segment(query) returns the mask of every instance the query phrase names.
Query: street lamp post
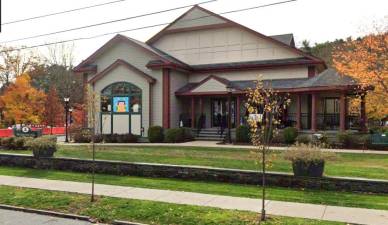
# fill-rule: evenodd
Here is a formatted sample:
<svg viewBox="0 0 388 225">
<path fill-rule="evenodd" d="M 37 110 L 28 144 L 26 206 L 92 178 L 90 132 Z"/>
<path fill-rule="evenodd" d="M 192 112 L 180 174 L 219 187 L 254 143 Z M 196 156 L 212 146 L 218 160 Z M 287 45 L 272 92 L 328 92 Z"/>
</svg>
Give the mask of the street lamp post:
<svg viewBox="0 0 388 225">
<path fill-rule="evenodd" d="M 69 108 L 69 118 L 68 122 L 69 120 L 68 124 L 69 122 L 68 126 L 71 126 L 73 122 L 73 115 L 72 117 L 73 108 Z M 68 129 L 68 136 L 71 142 L 71 136 L 70 129 Z"/>
<path fill-rule="evenodd" d="M 228 93 L 228 143 L 230 144 L 232 143 L 231 136 L 231 105 L 232 93 L 233 89 L 229 84 L 226 88 Z"/>
<path fill-rule="evenodd" d="M 66 97 L 64 98 L 65 106 L 65 142 L 67 143 L 69 142 L 68 137 L 68 122 L 69 106 L 69 102 L 70 98 Z"/>
</svg>

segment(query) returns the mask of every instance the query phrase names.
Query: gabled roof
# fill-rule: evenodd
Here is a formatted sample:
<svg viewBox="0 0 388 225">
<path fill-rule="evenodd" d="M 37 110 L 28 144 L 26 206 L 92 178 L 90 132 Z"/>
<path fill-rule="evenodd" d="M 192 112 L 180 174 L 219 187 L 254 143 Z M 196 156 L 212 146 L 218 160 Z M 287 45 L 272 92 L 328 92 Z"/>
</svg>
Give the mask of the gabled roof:
<svg viewBox="0 0 388 225">
<path fill-rule="evenodd" d="M 314 77 L 310 78 L 285 79 L 265 80 L 263 82 L 264 87 L 270 87 L 281 92 L 301 92 L 305 91 L 326 90 L 348 90 L 353 91 L 358 89 L 358 83 L 354 79 L 348 76 L 339 74 L 336 70 L 332 69 L 328 69 Z M 212 75 L 206 78 L 200 82 L 194 83 L 189 83 L 184 86 L 176 91 L 176 95 L 192 95 L 191 91 L 198 87 L 203 83 L 212 78 L 223 79 L 223 82 L 226 83 L 238 92 L 242 92 L 248 88 L 254 88 L 256 84 L 254 80 L 248 80 L 232 81 Z M 368 87 L 369 89 L 374 87 Z"/>
<path fill-rule="evenodd" d="M 265 68 L 286 66 L 305 65 L 312 65 L 319 64 L 319 62 L 313 61 L 304 57 L 298 58 L 276 59 L 269 60 L 247 61 L 241 62 L 223 63 L 211 64 L 191 65 L 192 70 L 198 72 L 207 72 L 221 70 L 227 70 L 250 69 L 256 69 Z"/>
<path fill-rule="evenodd" d="M 215 80 L 226 86 L 231 86 L 231 81 L 228 81 L 230 80 L 218 76 L 212 75 L 210 75 L 201 81 L 196 83 L 187 83 L 187 84 L 176 91 L 177 94 L 187 94 L 193 91 L 210 80 Z M 239 90 L 241 90 L 237 87 L 232 87 Z"/>
<path fill-rule="evenodd" d="M 89 79 L 89 83 L 94 83 L 101 79 L 102 78 L 110 72 L 119 66 L 124 66 L 128 69 L 140 75 L 146 79 L 149 83 L 155 83 L 156 80 L 152 77 L 136 67 L 125 61 L 121 59 L 117 59 L 116 61 L 99 73 L 94 76 L 90 81 Z"/>
<path fill-rule="evenodd" d="M 216 17 L 226 22 L 219 25 L 224 26 L 233 26 L 238 27 L 255 35 L 259 37 L 267 40 L 277 45 L 279 45 L 293 52 L 312 60 L 325 64 L 323 60 L 319 58 L 306 53 L 281 41 L 271 37 L 267 36 L 233 21 L 226 18 L 222 16 L 212 12 L 197 5 L 186 12 L 179 17 L 163 29 L 152 37 L 145 43 L 151 45 L 159 39 L 164 35 L 172 32 L 175 30 L 169 30 L 172 26 L 185 16 L 194 10 L 198 9 L 206 13 L 211 17 Z M 201 29 L 205 29 L 214 28 L 214 25 L 210 25 L 206 26 L 202 26 Z M 176 30 L 181 30 L 179 29 L 174 29 Z"/>
<path fill-rule="evenodd" d="M 184 63 L 164 53 L 157 49 L 142 42 L 128 37 L 120 34 L 117 34 L 111 39 L 86 59 L 83 61 L 72 70 L 75 72 L 83 72 L 88 69 L 86 68 L 91 68 L 96 69 L 96 66 L 91 64 L 97 57 L 101 55 L 108 49 L 117 43 L 122 42 L 120 41 L 125 42 L 131 44 L 133 44 L 145 50 L 156 57 L 159 60 L 166 64 L 170 64 L 178 66 L 187 66 Z"/>
<path fill-rule="evenodd" d="M 296 47 L 295 46 L 294 38 L 292 33 L 288 34 L 286 34 L 274 35 L 268 36 L 276 40 L 284 43 L 292 47 Z"/>
</svg>

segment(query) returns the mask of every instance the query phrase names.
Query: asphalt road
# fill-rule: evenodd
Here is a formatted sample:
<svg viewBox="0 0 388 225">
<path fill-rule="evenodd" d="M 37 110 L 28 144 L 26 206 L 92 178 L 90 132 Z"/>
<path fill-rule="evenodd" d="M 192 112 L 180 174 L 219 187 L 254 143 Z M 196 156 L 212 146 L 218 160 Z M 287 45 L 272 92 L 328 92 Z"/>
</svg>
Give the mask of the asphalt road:
<svg viewBox="0 0 388 225">
<path fill-rule="evenodd" d="M 36 214 L 17 211 L 0 209 L 0 225 L 91 225 L 91 223 L 84 221 L 68 219 L 55 217 Z"/>
</svg>

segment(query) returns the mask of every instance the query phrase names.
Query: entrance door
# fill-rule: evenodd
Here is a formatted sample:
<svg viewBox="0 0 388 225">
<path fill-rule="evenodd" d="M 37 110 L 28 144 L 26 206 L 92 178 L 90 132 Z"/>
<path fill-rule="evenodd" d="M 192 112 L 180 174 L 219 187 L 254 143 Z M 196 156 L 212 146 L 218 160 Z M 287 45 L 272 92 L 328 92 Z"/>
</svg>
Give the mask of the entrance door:
<svg viewBox="0 0 388 225">
<path fill-rule="evenodd" d="M 219 98 L 215 99 L 211 99 L 211 115 L 212 113 L 211 120 L 211 126 L 214 127 L 219 127 L 224 126 L 222 127 L 227 127 L 228 123 L 227 124 L 228 114 L 228 100 L 225 98 Z M 231 122 L 231 127 L 235 127 L 236 115 L 236 103 L 234 99 L 232 99 L 231 104 L 231 118 L 232 124 Z"/>
</svg>

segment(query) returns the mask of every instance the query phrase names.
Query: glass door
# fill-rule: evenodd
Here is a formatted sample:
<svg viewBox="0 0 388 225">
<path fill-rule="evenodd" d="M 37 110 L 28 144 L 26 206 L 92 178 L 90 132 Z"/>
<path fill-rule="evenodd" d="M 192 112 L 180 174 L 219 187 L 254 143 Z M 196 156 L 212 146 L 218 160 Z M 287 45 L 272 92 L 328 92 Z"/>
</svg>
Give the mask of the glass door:
<svg viewBox="0 0 388 225">
<path fill-rule="evenodd" d="M 228 100 L 225 98 L 219 98 L 217 99 L 211 99 L 211 115 L 212 113 L 211 120 L 211 126 L 214 127 L 227 127 L 228 111 Z M 236 103 L 234 99 L 232 99 L 231 104 L 231 120 L 232 122 L 231 127 L 235 127 L 236 115 Z"/>
</svg>

